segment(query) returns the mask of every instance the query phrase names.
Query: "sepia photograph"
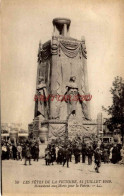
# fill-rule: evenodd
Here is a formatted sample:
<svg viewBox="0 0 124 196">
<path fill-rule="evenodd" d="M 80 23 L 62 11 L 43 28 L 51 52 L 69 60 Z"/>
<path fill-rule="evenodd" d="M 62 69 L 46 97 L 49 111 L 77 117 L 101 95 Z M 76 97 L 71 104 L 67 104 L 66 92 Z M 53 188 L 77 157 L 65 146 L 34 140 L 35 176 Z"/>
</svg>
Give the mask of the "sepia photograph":
<svg viewBox="0 0 124 196">
<path fill-rule="evenodd" d="M 99 196 L 106 195 L 111 196 L 124 196 L 124 84 L 124 0 L 118 0 L 53 0 L 1 0 L 1 106 L 1 196 L 30 196 L 58 195 L 62 196 L 66 195 Z"/>
</svg>

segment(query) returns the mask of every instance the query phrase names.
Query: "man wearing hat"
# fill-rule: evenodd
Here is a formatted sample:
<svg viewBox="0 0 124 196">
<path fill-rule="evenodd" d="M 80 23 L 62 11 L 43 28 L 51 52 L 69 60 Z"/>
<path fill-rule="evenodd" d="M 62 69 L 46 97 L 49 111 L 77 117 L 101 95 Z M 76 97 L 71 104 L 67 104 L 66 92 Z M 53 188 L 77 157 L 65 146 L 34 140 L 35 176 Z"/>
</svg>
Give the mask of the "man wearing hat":
<svg viewBox="0 0 124 196">
<path fill-rule="evenodd" d="M 70 153 L 68 148 L 64 147 L 63 152 L 63 167 L 67 161 L 67 168 L 69 168 L 69 163 Z"/>
</svg>

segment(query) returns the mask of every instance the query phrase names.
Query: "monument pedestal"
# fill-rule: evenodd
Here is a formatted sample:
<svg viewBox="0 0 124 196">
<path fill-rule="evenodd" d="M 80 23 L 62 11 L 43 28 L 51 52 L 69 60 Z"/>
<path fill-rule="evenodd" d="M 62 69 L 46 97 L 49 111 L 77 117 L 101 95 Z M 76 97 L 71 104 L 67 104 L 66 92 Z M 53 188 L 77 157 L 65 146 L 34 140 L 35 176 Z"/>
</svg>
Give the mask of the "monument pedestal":
<svg viewBox="0 0 124 196">
<path fill-rule="evenodd" d="M 48 140 L 49 142 L 58 138 L 60 138 L 64 140 L 66 136 L 67 126 L 67 121 L 63 120 L 45 120 L 47 121 L 43 121 L 41 124 L 41 127 L 47 125 L 48 127 L 48 131 L 49 129 L 48 134 Z"/>
</svg>

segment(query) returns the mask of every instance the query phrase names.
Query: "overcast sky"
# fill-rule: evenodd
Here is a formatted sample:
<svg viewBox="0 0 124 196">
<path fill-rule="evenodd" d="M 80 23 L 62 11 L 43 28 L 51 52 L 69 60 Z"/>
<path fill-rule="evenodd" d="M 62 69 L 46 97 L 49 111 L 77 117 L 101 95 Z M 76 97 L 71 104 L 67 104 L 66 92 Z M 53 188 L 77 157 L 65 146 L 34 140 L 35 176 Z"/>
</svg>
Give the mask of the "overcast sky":
<svg viewBox="0 0 124 196">
<path fill-rule="evenodd" d="M 115 76 L 124 76 L 124 8 L 124 1 L 110 0 L 99 1 L 95 0 L 94 1 L 84 0 L 60 0 L 62 1 L 54 0 L 32 0 L 28 1 L 20 0 L 2 0 L 2 59 L 1 90 L 2 96 L 1 100 L 2 116 L 2 122 L 12 122 L 17 123 L 21 122 L 27 124 L 31 122 L 34 116 L 34 97 L 36 85 L 37 61 L 38 44 L 41 39 L 42 43 L 43 43 L 50 39 L 53 31 L 52 20 L 56 17 L 66 17 L 71 19 L 70 36 L 80 40 L 82 35 L 85 36 L 88 55 L 87 63 L 88 65 L 88 72 L 90 93 L 92 94 L 91 107 L 91 117 L 96 118 L 97 113 L 102 111 L 101 108 L 102 105 L 106 106 L 111 105 L 111 95 L 109 91 Z"/>
</svg>

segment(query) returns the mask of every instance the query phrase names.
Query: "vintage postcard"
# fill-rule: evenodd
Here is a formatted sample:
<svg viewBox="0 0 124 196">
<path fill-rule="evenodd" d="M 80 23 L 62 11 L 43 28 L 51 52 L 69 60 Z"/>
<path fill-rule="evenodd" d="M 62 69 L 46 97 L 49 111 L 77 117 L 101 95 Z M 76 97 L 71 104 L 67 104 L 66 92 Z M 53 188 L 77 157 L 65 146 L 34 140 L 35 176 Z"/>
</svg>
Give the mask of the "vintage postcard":
<svg viewBox="0 0 124 196">
<path fill-rule="evenodd" d="M 118 0 L 52 0 L 2 0 L 1 3 L 1 193 L 3 196 L 54 195 L 108 195 L 124 196 L 124 84 L 124 0 Z"/>
</svg>

